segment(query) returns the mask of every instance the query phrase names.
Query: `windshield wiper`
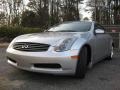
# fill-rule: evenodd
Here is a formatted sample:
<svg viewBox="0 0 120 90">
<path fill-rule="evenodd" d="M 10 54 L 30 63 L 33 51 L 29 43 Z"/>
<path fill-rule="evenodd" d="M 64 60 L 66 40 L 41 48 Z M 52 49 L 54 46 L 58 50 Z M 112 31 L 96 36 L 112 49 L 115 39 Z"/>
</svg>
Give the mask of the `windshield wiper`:
<svg viewBox="0 0 120 90">
<path fill-rule="evenodd" d="M 70 30 L 63 30 L 59 31 L 55 31 L 58 32 L 76 32 L 78 31 Z"/>
</svg>

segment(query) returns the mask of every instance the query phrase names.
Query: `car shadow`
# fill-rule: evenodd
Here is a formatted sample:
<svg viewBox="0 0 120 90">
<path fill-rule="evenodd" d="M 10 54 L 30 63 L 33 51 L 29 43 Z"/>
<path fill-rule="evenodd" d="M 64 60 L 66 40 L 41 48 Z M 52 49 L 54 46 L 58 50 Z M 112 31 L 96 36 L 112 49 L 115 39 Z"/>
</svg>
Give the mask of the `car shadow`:
<svg viewBox="0 0 120 90">
<path fill-rule="evenodd" d="M 75 82 L 85 80 L 85 79 L 82 79 L 76 78 L 73 76 L 57 75 L 47 74 L 32 72 L 22 70 L 14 68 L 13 67 L 13 71 L 8 74 L 8 76 L 11 81 L 16 80 L 22 80 L 27 82 L 31 81 L 29 82 L 36 82 L 40 83 L 38 82 L 42 83 L 40 82 L 45 83 L 50 83 L 48 84 L 55 83 L 62 83 Z M 107 63 L 108 64 L 115 63 L 115 65 L 118 61 L 119 60 L 118 57 L 113 57 L 113 60 L 109 61 L 107 60 L 103 60 L 95 64 L 92 69 L 89 69 L 86 75 L 86 79 L 91 79 L 90 78 L 92 79 L 93 77 L 93 80 L 95 76 L 97 71 L 99 71 L 103 68 L 106 68 Z"/>
</svg>

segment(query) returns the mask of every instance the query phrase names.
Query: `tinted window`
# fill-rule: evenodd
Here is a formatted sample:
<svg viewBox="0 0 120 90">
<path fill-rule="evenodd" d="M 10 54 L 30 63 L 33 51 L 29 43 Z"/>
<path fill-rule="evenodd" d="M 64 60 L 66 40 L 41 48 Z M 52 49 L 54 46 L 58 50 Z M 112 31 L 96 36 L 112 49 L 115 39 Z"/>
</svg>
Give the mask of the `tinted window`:
<svg viewBox="0 0 120 90">
<path fill-rule="evenodd" d="M 95 29 L 100 29 L 104 30 L 104 27 L 100 26 L 102 25 L 96 24 L 95 25 Z"/>
<path fill-rule="evenodd" d="M 90 30 L 92 23 L 90 22 L 69 22 L 71 23 L 66 23 L 60 24 L 56 26 L 55 26 L 48 30 L 49 31 L 62 32 L 86 32 Z"/>
</svg>

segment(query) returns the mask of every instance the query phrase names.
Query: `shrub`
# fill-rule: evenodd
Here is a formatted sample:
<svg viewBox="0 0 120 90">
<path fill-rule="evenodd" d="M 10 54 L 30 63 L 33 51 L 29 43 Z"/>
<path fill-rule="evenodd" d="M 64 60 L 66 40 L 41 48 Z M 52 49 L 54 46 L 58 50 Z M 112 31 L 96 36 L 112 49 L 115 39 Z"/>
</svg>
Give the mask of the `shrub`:
<svg viewBox="0 0 120 90">
<path fill-rule="evenodd" d="M 31 28 L 17 27 L 12 27 L 2 26 L 4 27 L 0 27 L 0 39 L 1 37 L 3 41 L 5 38 L 5 41 L 11 41 L 11 39 L 15 38 L 17 36 L 24 34 L 33 33 L 42 32 L 42 29 L 38 28 Z"/>
</svg>

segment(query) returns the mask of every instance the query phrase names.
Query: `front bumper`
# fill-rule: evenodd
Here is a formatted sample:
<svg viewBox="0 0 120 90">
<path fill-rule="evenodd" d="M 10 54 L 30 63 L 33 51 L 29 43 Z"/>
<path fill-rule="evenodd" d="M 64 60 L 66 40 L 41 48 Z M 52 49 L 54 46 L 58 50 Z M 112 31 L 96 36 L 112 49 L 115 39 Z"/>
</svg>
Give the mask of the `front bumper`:
<svg viewBox="0 0 120 90">
<path fill-rule="evenodd" d="M 71 58 L 71 56 L 75 56 L 79 54 L 77 53 L 80 51 L 76 50 L 71 50 L 63 52 L 56 52 L 52 51 L 42 52 L 26 52 L 15 50 L 11 48 L 8 48 L 7 51 L 8 63 L 11 64 L 11 65 L 21 69 L 30 71 L 44 73 L 55 74 L 70 75 L 74 75 L 76 70 L 76 68 L 77 58 L 76 60 Z M 33 66 L 36 64 L 42 64 L 40 63 L 45 64 L 53 64 L 53 63 L 58 64 L 62 67 L 60 68 L 40 68 Z M 14 60 L 16 62 L 11 61 Z M 10 60 L 11 58 L 12 60 Z"/>
</svg>

